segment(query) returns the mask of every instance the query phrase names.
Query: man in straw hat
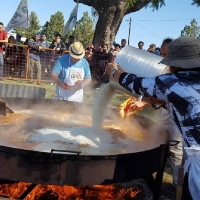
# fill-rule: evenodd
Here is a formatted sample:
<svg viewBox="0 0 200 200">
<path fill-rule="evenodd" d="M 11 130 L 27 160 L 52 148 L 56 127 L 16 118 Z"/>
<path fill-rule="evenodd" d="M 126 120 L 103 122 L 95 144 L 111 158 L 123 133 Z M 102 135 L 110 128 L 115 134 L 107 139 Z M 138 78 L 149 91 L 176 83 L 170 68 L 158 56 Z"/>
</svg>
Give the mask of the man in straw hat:
<svg viewBox="0 0 200 200">
<path fill-rule="evenodd" d="M 52 72 L 51 76 L 54 83 L 57 84 L 55 95 L 56 99 L 72 101 L 81 102 L 83 101 L 83 88 L 88 85 L 91 81 L 91 74 L 88 62 L 87 61 L 84 57 L 85 55 L 85 50 L 80 42 L 76 42 L 69 46 L 69 54 L 66 54 L 60 57 L 56 62 L 52 70 Z"/>
<path fill-rule="evenodd" d="M 171 42 L 168 46 L 166 57 L 162 59 L 160 63 L 170 66 L 171 73 L 162 75 L 152 78 L 148 78 L 138 77 L 134 74 L 127 73 L 122 71 L 118 68 L 116 63 L 109 63 L 106 68 L 107 74 L 113 76 L 120 85 L 131 92 L 149 97 L 150 96 L 166 101 L 170 113 L 182 135 L 184 148 L 184 158 L 185 162 L 184 167 L 185 176 L 182 199 L 193 199 L 195 200 L 200 199 L 200 117 L 199 119 L 200 113 L 200 42 L 198 39 L 191 37 L 185 37 L 181 36 Z M 188 184 L 188 186 L 184 187 Z"/>
</svg>

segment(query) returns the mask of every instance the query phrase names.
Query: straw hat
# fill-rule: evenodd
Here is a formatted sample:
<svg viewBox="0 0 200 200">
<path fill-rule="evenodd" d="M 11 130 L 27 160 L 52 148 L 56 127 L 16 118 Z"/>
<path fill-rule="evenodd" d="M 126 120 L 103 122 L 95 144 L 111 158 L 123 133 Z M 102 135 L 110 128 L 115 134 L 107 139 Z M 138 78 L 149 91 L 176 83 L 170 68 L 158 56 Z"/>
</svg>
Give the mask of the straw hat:
<svg viewBox="0 0 200 200">
<path fill-rule="evenodd" d="M 195 68 L 200 67 L 200 41 L 197 39 L 193 37 L 188 37 L 182 36 L 170 42 L 167 49 L 167 53 L 166 57 L 161 60 L 160 63 L 170 66 L 182 68 L 187 69 Z"/>
<path fill-rule="evenodd" d="M 80 59 L 84 57 L 85 55 L 85 49 L 84 49 L 82 44 L 79 42 L 75 42 L 69 46 L 69 52 L 70 56 L 76 59 Z"/>
</svg>

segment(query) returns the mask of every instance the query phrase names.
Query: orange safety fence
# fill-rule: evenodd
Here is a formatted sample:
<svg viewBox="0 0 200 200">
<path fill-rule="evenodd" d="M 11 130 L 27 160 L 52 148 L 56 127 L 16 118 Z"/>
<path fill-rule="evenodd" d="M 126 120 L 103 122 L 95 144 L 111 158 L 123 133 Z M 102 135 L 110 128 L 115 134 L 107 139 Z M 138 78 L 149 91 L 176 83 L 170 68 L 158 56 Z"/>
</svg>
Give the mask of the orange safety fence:
<svg viewBox="0 0 200 200">
<path fill-rule="evenodd" d="M 56 51 L 53 49 L 48 48 L 44 48 L 44 50 L 38 52 L 34 52 L 30 51 L 27 45 L 22 45 L 12 44 L 8 43 L 5 47 L 3 52 L 4 56 L 4 70 L 3 77 L 6 79 L 16 79 L 29 80 L 34 79 L 40 81 L 51 81 L 51 72 L 54 65 L 57 59 L 61 56 L 68 53 L 68 51 Z M 86 53 L 85 57 L 88 61 L 90 68 L 92 77 L 92 81 L 96 83 L 107 83 L 109 78 L 105 72 L 105 68 L 107 63 L 113 61 L 113 54 L 95 54 L 89 55 Z M 40 60 L 35 60 L 33 55 L 39 56 Z"/>
</svg>

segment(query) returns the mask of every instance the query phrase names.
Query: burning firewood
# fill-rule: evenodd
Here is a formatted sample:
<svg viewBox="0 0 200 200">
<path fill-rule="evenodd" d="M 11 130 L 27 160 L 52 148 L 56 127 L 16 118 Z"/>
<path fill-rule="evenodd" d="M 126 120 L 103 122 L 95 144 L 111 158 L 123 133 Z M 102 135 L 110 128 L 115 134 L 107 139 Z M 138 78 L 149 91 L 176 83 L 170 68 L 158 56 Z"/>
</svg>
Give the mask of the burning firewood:
<svg viewBox="0 0 200 200">
<path fill-rule="evenodd" d="M 19 182 L 12 184 L 0 184 L 0 196 L 7 197 L 11 199 L 15 198 L 16 199 L 20 199 L 24 194 L 24 200 L 82 200 L 92 200 L 96 199 L 101 200 L 124 200 L 145 199 L 143 200 L 151 199 L 152 193 L 143 179 L 139 179 L 131 181 L 116 184 L 102 185 L 82 186 L 84 187 L 78 186 L 68 186 L 50 185 L 38 184 L 28 193 L 27 190 L 31 183 Z M 25 195 L 26 191 L 28 194 Z"/>
</svg>

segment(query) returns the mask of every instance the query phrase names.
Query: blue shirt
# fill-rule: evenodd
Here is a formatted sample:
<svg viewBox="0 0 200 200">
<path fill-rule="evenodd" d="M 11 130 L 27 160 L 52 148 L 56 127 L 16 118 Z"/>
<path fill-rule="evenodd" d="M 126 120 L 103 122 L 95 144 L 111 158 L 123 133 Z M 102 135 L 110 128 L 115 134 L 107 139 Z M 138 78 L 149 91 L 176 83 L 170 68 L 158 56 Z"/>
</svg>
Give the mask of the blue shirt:
<svg viewBox="0 0 200 200">
<path fill-rule="evenodd" d="M 49 42 L 45 40 L 46 41 L 41 41 L 41 45 L 44 47 L 48 48 L 50 46 Z"/>
<path fill-rule="evenodd" d="M 160 56 L 160 51 L 159 50 L 155 50 L 154 53 L 155 54 Z"/>
<path fill-rule="evenodd" d="M 58 74 L 58 76 L 59 80 L 63 82 L 66 76 L 66 72 L 69 67 L 79 68 L 83 68 L 84 69 L 85 77 L 83 78 L 91 78 L 91 74 L 90 69 L 88 62 L 85 58 L 80 59 L 77 63 L 73 63 L 70 58 L 70 55 L 68 54 L 64 54 L 66 55 L 61 56 L 56 62 L 52 70 L 52 72 Z"/>
</svg>

